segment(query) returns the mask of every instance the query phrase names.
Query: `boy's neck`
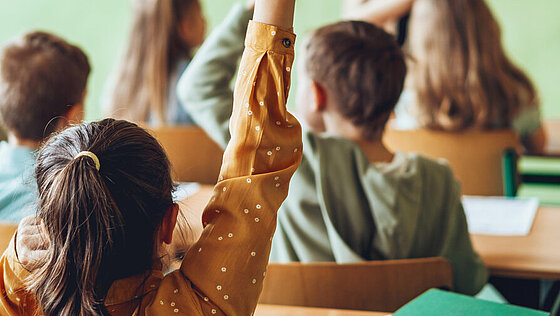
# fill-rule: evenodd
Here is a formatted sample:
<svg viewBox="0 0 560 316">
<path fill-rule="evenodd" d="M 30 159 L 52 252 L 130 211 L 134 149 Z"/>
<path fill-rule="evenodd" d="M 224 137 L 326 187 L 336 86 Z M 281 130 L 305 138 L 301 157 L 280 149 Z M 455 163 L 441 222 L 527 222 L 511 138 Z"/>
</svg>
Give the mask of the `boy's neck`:
<svg viewBox="0 0 560 316">
<path fill-rule="evenodd" d="M 382 133 L 378 138 L 371 140 L 364 139 L 360 130 L 347 120 L 342 119 L 338 118 L 325 118 L 325 132 L 329 134 L 338 136 L 355 142 L 362 150 L 366 155 L 371 163 L 386 162 L 392 162 L 394 155 L 385 145 L 382 140 Z"/>
<path fill-rule="evenodd" d="M 39 148 L 41 144 L 41 142 L 39 142 L 31 140 L 21 139 L 17 137 L 12 133 L 11 132 L 8 136 L 8 143 L 13 146 L 26 147 L 30 149 L 35 150 Z"/>
<path fill-rule="evenodd" d="M 385 145 L 381 139 L 372 141 L 368 141 L 361 139 L 357 140 L 353 140 L 362 150 L 368 158 L 371 163 L 382 163 L 380 162 L 388 163 L 392 162 L 394 158 L 394 153 L 389 150 Z"/>
</svg>

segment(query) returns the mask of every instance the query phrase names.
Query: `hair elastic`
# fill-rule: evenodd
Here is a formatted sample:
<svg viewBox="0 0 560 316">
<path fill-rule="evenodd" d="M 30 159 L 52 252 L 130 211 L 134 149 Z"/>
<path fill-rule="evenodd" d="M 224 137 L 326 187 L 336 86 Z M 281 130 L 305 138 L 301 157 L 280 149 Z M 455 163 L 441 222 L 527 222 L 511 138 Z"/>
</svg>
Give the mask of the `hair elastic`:
<svg viewBox="0 0 560 316">
<path fill-rule="evenodd" d="M 94 161 L 97 171 L 101 170 L 100 169 L 100 162 L 97 156 L 93 153 L 89 151 L 83 151 L 79 153 L 73 158 L 76 159 L 80 157 L 85 156 L 86 156 L 90 158 Z"/>
</svg>

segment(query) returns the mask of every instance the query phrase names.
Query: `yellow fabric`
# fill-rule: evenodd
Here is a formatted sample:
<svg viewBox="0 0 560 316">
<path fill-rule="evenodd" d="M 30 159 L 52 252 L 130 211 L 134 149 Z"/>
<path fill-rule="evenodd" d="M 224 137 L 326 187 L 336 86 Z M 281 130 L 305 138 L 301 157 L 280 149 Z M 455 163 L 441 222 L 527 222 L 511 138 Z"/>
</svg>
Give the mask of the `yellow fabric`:
<svg viewBox="0 0 560 316">
<path fill-rule="evenodd" d="M 233 114 L 230 124 L 230 129 L 233 136 L 225 152 L 219 181 L 214 190 L 214 194 L 203 215 L 204 230 L 201 238 L 187 253 L 180 269 L 164 277 L 160 271 L 150 271 L 143 275 L 114 282 L 106 298 L 105 304 L 111 315 L 251 315 L 255 308 L 265 275 L 272 237 L 276 226 L 276 212 L 287 195 L 289 180 L 301 161 L 301 129 L 299 123 L 286 109 L 286 103 L 294 54 L 293 45 L 296 35 L 269 25 L 251 22 L 248 29 L 245 52 L 242 59 L 235 91 Z M 31 315 L 35 309 L 32 297 L 25 290 L 23 280 L 28 274 L 17 261 L 13 241 L 1 259 L 2 276 L 0 305 L 0 315 Z"/>
</svg>

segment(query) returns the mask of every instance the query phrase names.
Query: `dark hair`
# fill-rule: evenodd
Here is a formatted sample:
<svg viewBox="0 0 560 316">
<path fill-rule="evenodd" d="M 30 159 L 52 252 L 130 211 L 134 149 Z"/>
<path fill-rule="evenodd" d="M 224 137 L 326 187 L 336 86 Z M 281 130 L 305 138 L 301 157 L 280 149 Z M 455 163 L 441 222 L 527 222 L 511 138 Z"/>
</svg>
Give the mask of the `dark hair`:
<svg viewBox="0 0 560 316">
<path fill-rule="evenodd" d="M 39 215 L 45 226 L 50 242 L 49 255 L 44 264 L 32 274 L 30 285 L 45 315 L 99 315 L 106 314 L 103 302 L 113 281 L 151 271 L 156 248 L 155 242 L 158 230 L 167 211 L 173 204 L 172 198 L 173 184 L 170 174 L 170 164 L 160 144 L 143 129 L 132 123 L 110 119 L 73 126 L 52 137 L 39 152 L 36 169 L 36 174 L 39 191 Z M 100 171 L 96 169 L 93 159 L 86 156 L 75 158 L 81 151 L 89 151 L 95 154 L 100 162 Z"/>
<path fill-rule="evenodd" d="M 364 137 L 370 140 L 380 138 L 385 125 L 399 98 L 402 91 L 406 74 L 406 66 L 403 53 L 393 37 L 381 29 L 369 23 L 354 21 L 346 21 L 333 24 L 317 29 L 306 39 L 305 50 L 305 62 L 306 72 L 309 78 L 325 86 L 343 116 L 351 120 L 353 124 L 361 129 Z"/>
<path fill-rule="evenodd" d="M 0 71 L 0 116 L 5 127 L 19 138 L 28 140 L 41 141 L 48 137 L 56 128 L 58 119 L 66 113 L 70 107 L 81 102 L 85 91 L 90 70 L 88 58 L 81 49 L 68 43 L 55 35 L 43 32 L 33 32 L 25 35 L 18 40 L 6 46 L 1 58 Z"/>
</svg>

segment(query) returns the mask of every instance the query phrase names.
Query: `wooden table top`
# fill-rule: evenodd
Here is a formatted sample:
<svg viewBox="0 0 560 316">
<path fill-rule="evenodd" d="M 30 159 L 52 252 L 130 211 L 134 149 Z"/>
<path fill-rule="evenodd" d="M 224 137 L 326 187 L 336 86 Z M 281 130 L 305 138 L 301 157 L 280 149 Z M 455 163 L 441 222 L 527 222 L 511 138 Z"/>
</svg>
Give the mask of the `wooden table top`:
<svg viewBox="0 0 560 316">
<path fill-rule="evenodd" d="M 387 313 L 362 311 L 340 310 L 316 308 L 289 306 L 271 305 L 259 304 L 255 312 L 254 316 L 378 316 L 391 315 Z"/>
<path fill-rule="evenodd" d="M 526 236 L 494 236 L 472 235 L 473 245 L 491 271 L 493 276 L 528 278 L 539 278 L 560 280 L 560 207 L 541 206 L 538 211 L 530 234 Z"/>
<path fill-rule="evenodd" d="M 536 278 L 560 280 L 560 207 L 542 206 L 538 211 L 531 231 L 528 236 L 499 236 L 471 235 L 475 250 L 480 254 L 483 260 L 490 269 L 492 275 L 497 276 L 524 278 Z M 204 184 L 199 192 L 188 200 L 189 209 L 201 209 L 210 198 L 213 188 Z"/>
</svg>

